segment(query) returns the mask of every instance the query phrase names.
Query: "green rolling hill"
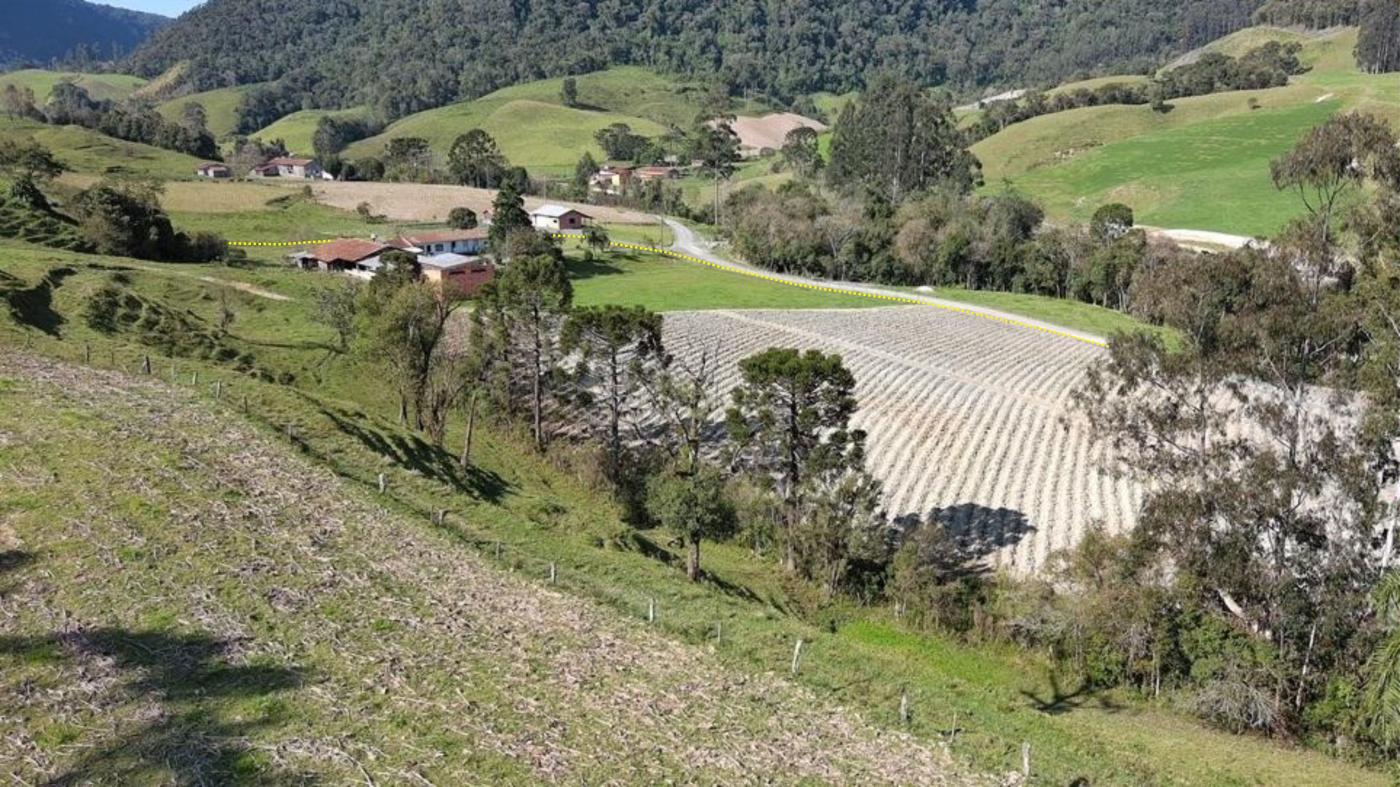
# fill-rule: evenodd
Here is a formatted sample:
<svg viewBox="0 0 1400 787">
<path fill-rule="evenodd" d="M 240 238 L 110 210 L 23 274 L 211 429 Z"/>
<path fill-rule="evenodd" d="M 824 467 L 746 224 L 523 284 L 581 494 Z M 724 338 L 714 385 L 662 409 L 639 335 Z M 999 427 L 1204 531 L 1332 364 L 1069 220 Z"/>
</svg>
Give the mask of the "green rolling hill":
<svg viewBox="0 0 1400 787">
<path fill-rule="evenodd" d="M 1162 115 L 1145 106 L 1107 106 L 1083 108 L 1036 118 L 1010 127 L 973 147 L 983 164 L 987 190 L 1013 187 L 1042 202 L 1053 220 L 1085 219 L 1104 202 L 1124 202 L 1134 208 L 1141 223 L 1166 227 L 1202 229 L 1249 235 L 1275 232 L 1300 211 L 1295 196 L 1275 190 L 1269 175 L 1269 161 L 1292 146 L 1301 135 L 1337 111 L 1372 111 L 1400 123 L 1400 92 L 1394 75 L 1369 75 L 1358 72 L 1351 55 L 1357 34 L 1353 28 L 1315 37 L 1269 28 L 1254 28 L 1225 38 L 1210 47 L 1228 53 L 1240 53 L 1269 40 L 1303 40 L 1302 60 L 1312 68 L 1283 88 L 1232 92 L 1175 100 L 1173 111 Z"/>
<path fill-rule="evenodd" d="M 207 114 L 209 131 L 218 139 L 234 132 L 237 123 L 236 112 L 242 98 L 254 85 L 245 85 L 235 87 L 223 88 L 185 95 L 165 101 L 158 106 L 158 111 L 169 119 L 178 120 L 183 107 L 186 103 L 197 102 L 204 106 Z"/>
<path fill-rule="evenodd" d="M 0 74 L 0 85 L 14 84 L 18 87 L 32 89 L 38 102 L 46 101 L 55 85 L 65 81 L 72 82 L 86 90 L 93 98 L 101 100 L 120 100 L 128 97 L 146 84 L 146 80 L 131 75 L 68 72 L 38 69 L 26 69 Z"/>
</svg>

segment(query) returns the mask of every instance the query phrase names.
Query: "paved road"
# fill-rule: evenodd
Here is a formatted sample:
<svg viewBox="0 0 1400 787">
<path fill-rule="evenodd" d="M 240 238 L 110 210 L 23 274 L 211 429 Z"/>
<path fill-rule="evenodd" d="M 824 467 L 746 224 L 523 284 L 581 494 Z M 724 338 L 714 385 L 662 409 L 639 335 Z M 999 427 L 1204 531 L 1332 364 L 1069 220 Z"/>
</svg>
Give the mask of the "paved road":
<svg viewBox="0 0 1400 787">
<path fill-rule="evenodd" d="M 1096 344 L 1105 344 L 1105 338 L 1095 334 L 1071 329 L 1019 315 L 967 303 L 938 298 L 909 291 L 886 288 L 862 283 L 835 282 L 785 274 L 778 274 L 728 259 L 716 253 L 711 246 L 686 225 L 671 219 L 663 219 L 675 236 L 672 249 L 677 252 L 699 258 L 717 266 L 740 272 L 761 272 L 769 278 L 801 284 L 835 287 L 854 292 L 893 296 L 929 305 L 983 316 L 1000 321 L 1007 321 Z"/>
</svg>

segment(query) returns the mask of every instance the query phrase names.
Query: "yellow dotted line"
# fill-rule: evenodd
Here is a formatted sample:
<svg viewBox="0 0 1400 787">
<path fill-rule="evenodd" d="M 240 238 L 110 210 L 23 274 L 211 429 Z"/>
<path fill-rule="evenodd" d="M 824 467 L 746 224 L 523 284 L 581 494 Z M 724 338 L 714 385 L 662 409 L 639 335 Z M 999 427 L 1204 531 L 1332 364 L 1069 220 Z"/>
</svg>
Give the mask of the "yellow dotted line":
<svg viewBox="0 0 1400 787">
<path fill-rule="evenodd" d="M 718 264 L 701 258 L 668 250 L 627 243 L 610 243 L 610 246 L 657 254 L 673 258 L 682 259 L 726 272 L 760 279 L 778 284 L 834 294 L 869 298 L 905 304 L 927 306 L 976 318 L 991 320 L 1012 326 L 1041 332 L 1099 347 L 1107 347 L 1106 342 L 1047 326 L 1022 321 L 985 312 L 943 304 L 933 303 L 912 297 L 847 289 L 791 280 L 727 265 Z M 579 235 L 555 234 L 555 238 L 579 238 Z"/>
<path fill-rule="evenodd" d="M 258 242 L 236 241 L 229 241 L 227 244 L 237 246 L 268 247 L 287 247 L 296 246 L 319 245 L 333 242 L 334 239 L 325 239 L 321 240 L 314 240 L 279 242 Z"/>
</svg>

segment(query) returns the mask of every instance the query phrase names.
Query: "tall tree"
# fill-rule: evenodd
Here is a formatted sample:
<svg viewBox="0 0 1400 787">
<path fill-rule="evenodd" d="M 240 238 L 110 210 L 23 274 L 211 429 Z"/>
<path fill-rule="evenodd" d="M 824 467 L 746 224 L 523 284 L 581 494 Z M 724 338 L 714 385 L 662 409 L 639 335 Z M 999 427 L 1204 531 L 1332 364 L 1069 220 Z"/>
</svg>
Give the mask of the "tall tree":
<svg viewBox="0 0 1400 787">
<path fill-rule="evenodd" d="M 482 188 L 493 188 L 501 184 L 510 164 L 500 151 L 495 139 L 483 129 L 475 128 L 457 137 L 449 150 L 448 167 L 457 183 Z"/>
<path fill-rule="evenodd" d="M 812 177 L 821 169 L 823 162 L 820 152 L 817 132 L 810 127 L 802 126 L 788 131 L 781 152 L 785 164 L 802 177 Z"/>
<path fill-rule="evenodd" d="M 719 116 L 707 119 L 703 117 L 689 136 L 690 156 L 715 182 L 714 209 L 714 219 L 717 224 L 720 220 L 720 204 L 721 184 L 732 177 L 740 159 L 738 138 L 732 127 L 733 118 L 729 116 Z"/>
<path fill-rule="evenodd" d="M 572 108 L 578 106 L 579 101 L 578 86 L 576 78 L 572 77 L 567 77 L 562 81 L 561 92 L 561 101 L 564 106 Z"/>
<path fill-rule="evenodd" d="M 701 542 L 705 540 L 717 541 L 729 537 L 737 528 L 737 517 L 735 509 L 726 496 L 724 478 L 715 468 L 704 467 L 686 474 L 663 473 L 653 478 L 649 486 L 646 504 L 649 513 L 658 523 L 679 535 L 687 550 L 686 573 L 689 580 L 695 583 L 700 578 Z"/>
<path fill-rule="evenodd" d="M 1389 0 L 1361 0 L 1359 19 L 1360 28 L 1355 53 L 1358 64 L 1362 69 L 1371 73 L 1380 73 L 1400 71 L 1400 4 Z"/>
<path fill-rule="evenodd" d="M 489 232 L 489 239 L 492 249 L 496 254 L 504 256 L 507 251 L 507 241 L 514 233 L 524 230 L 531 230 L 533 226 L 530 216 L 524 209 L 524 199 L 517 185 L 511 180 L 502 185 L 494 197 Z"/>
<path fill-rule="evenodd" d="M 980 181 L 980 164 L 964 147 L 964 139 L 947 103 L 930 98 L 919 86 L 887 76 L 877 78 L 860 97 L 846 105 L 838 118 L 833 135 L 827 179 L 842 188 L 868 188 L 896 205 L 916 194 L 935 187 L 965 194 Z"/>
<path fill-rule="evenodd" d="M 644 411 L 644 393 L 659 373 L 664 359 L 661 316 L 643 308 L 608 305 L 574 310 L 563 328 L 562 347 L 565 354 L 577 354 L 578 363 L 574 371 L 574 379 L 587 405 L 594 404 L 602 406 L 603 418 L 593 420 L 601 426 L 608 452 L 610 481 L 618 483 L 623 465 L 623 424 L 630 422 L 637 427 L 637 420 Z"/>
</svg>

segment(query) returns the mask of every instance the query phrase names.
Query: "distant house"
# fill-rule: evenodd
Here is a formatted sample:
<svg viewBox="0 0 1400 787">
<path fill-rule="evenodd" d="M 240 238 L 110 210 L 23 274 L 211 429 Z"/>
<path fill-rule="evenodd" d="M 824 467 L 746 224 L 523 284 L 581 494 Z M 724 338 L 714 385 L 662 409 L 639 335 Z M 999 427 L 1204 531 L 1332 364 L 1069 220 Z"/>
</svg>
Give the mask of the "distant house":
<svg viewBox="0 0 1400 787">
<path fill-rule="evenodd" d="M 381 255 L 395 247 L 374 240 L 342 239 L 319 245 L 309 250 L 292 255 L 292 259 L 302 268 L 336 272 L 358 273 L 363 276 L 370 276 L 382 266 L 380 259 Z"/>
<path fill-rule="evenodd" d="M 551 204 L 539 207 L 530 213 L 533 226 L 538 230 L 553 231 L 573 231 L 582 229 L 593 218 L 577 210 Z"/>
<path fill-rule="evenodd" d="M 278 177 L 300 179 L 321 179 L 327 176 L 314 158 L 278 157 L 271 160 L 260 166 L 254 168 L 250 174 L 254 177 L 261 177 L 265 178 Z"/>
<path fill-rule="evenodd" d="M 605 167 L 594 174 L 590 180 L 590 190 L 596 193 L 600 193 L 614 196 L 623 194 L 630 183 L 633 175 L 633 169 L 626 167 Z"/>
<path fill-rule="evenodd" d="M 429 256 L 424 254 L 418 258 L 423 280 L 436 286 L 445 291 L 450 289 L 461 295 L 472 295 L 493 278 L 495 273 L 495 267 L 481 258 L 450 253 L 445 253 Z"/>
<path fill-rule="evenodd" d="M 682 174 L 679 168 L 670 166 L 652 166 L 637 168 L 633 174 L 638 180 L 646 181 L 657 180 L 675 180 L 680 178 Z"/>
<path fill-rule="evenodd" d="M 222 163 L 216 162 L 206 162 L 197 167 L 195 171 L 198 177 L 214 179 L 227 179 L 233 177 L 233 170 L 228 166 Z"/>
<path fill-rule="evenodd" d="M 433 255 L 446 253 L 464 255 L 479 255 L 485 251 L 489 232 L 486 226 L 462 230 L 445 230 L 404 235 L 393 241 L 392 245 L 418 254 Z"/>
</svg>

